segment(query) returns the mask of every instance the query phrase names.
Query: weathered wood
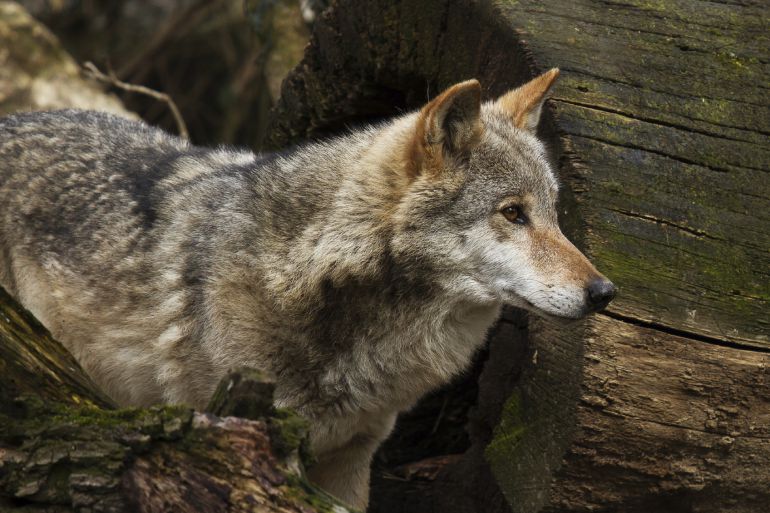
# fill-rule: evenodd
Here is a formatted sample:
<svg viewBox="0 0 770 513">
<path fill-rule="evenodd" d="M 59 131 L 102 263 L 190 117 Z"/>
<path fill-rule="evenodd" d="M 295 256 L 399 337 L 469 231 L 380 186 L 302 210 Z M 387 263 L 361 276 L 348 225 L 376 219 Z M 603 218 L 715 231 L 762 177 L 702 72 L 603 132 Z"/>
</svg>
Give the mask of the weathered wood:
<svg viewBox="0 0 770 513">
<path fill-rule="evenodd" d="M 526 367 L 522 382 L 507 404 L 499 430 L 485 452 L 514 511 L 580 511 L 600 509 L 631 511 L 760 511 L 769 501 L 770 472 L 761 462 L 770 456 L 767 388 L 770 282 L 769 158 L 770 122 L 765 82 L 760 77 L 768 73 L 768 16 L 758 5 L 629 2 L 621 3 L 574 2 L 508 2 L 505 11 L 535 61 L 546 67 L 559 64 L 566 73 L 552 100 L 561 134 L 562 172 L 570 188 L 569 214 L 582 222 L 567 224 L 592 259 L 620 286 L 621 294 L 607 314 L 588 321 L 583 335 L 543 326 L 529 338 L 539 361 Z"/>
<path fill-rule="evenodd" d="M 568 155 L 578 159 L 570 180 L 580 206 L 579 213 L 590 230 L 585 230 L 586 248 L 622 290 L 611 312 L 721 340 L 770 349 L 770 172 L 770 108 L 767 78 L 770 67 L 770 19 L 762 2 L 740 4 L 687 1 L 659 3 L 636 0 L 621 3 L 581 0 L 573 2 L 507 2 L 506 12 L 535 60 L 544 66 L 559 65 L 566 73 L 553 98 L 561 129 L 566 134 Z"/>
<path fill-rule="evenodd" d="M 349 125 L 415 108 L 444 87 L 469 77 L 479 78 L 489 99 L 553 66 L 563 69 L 540 133 L 551 145 L 565 187 L 560 215 L 565 232 L 619 285 L 620 295 L 607 313 L 565 329 L 534 321 L 526 348 L 516 362 L 495 357 L 512 337 L 496 330 L 481 380 L 477 412 L 471 424 L 471 447 L 463 457 L 434 474 L 412 479 L 391 468 L 374 486 L 374 511 L 757 511 L 769 502 L 770 474 L 762 461 L 770 461 L 766 375 L 770 346 L 770 177 L 770 107 L 767 80 L 770 53 L 768 12 L 761 2 L 546 1 L 454 2 L 337 1 L 321 18 L 304 59 L 284 83 L 271 130 L 273 146 L 330 135 Z M 488 485 L 492 473 L 500 487 Z"/>
<path fill-rule="evenodd" d="M 514 512 L 548 511 L 557 512 L 605 510 L 631 512 L 665 511 L 732 512 L 760 512 L 770 501 L 770 471 L 765 463 L 770 453 L 770 390 L 767 371 L 770 366 L 769 354 L 714 345 L 597 315 L 582 335 L 582 345 L 576 344 L 574 327 L 560 328 L 539 322 L 530 328 L 532 348 L 520 383 L 505 403 L 499 424 L 485 454 Z"/>
<path fill-rule="evenodd" d="M 88 403 L 96 407 L 113 408 L 115 404 L 99 391 L 91 380 L 82 371 L 73 356 L 56 341 L 52 339 L 48 331 L 33 318 L 0 287 L 0 338 L 3 342 L 0 346 L 0 374 L 8 379 L 13 376 L 12 387 L 0 387 L 0 400 L 4 406 L 12 404 L 14 395 L 32 396 L 40 395 L 63 404 L 76 406 Z M 29 344 L 32 339 L 35 343 Z"/>
</svg>

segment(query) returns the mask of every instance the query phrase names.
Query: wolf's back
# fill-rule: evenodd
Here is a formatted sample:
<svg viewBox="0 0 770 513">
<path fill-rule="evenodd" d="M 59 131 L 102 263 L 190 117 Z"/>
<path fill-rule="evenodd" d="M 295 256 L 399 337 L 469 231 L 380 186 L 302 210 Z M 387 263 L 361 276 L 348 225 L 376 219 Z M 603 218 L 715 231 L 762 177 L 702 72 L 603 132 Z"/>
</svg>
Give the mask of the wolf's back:
<svg viewBox="0 0 770 513">
<path fill-rule="evenodd" d="M 28 254 L 40 259 L 49 254 L 66 267 L 109 266 L 114 259 L 124 257 L 128 246 L 142 243 L 155 219 L 157 202 L 162 201 L 157 185 L 171 170 L 169 163 L 188 150 L 187 142 L 141 123 L 98 112 L 65 110 L 20 114 L 0 119 L 0 281 L 12 289 L 10 263 L 13 254 Z"/>
<path fill-rule="evenodd" d="M 164 155 L 182 152 L 188 148 L 187 142 L 143 123 L 102 112 L 75 110 L 61 110 L 57 111 L 22 113 L 0 118 L 0 161 L 4 166 L 0 171 L 0 176 L 7 178 L 9 173 L 20 169 L 4 167 L 9 164 L 20 166 L 22 171 L 38 168 L 50 163 L 67 161 L 72 169 L 100 160 L 123 169 L 124 174 L 131 174 L 136 163 L 143 159 L 156 159 Z"/>
</svg>

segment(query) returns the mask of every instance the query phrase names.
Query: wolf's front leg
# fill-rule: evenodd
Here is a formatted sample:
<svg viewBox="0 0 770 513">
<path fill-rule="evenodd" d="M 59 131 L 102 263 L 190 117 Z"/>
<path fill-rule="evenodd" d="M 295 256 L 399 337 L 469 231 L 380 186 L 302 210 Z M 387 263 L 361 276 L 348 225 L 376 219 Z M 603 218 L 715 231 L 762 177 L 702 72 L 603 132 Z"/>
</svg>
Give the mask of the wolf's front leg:
<svg viewBox="0 0 770 513">
<path fill-rule="evenodd" d="M 316 456 L 318 461 L 309 469 L 308 474 L 310 481 L 346 504 L 360 511 L 365 511 L 368 505 L 369 493 L 370 467 L 373 454 L 384 439 L 388 436 L 395 422 L 396 414 L 383 418 L 377 428 L 358 432 L 351 437 L 345 444 Z"/>
<path fill-rule="evenodd" d="M 360 440 L 354 439 L 348 444 L 322 456 L 308 471 L 310 481 L 346 504 L 360 511 L 364 511 L 368 505 L 370 468 L 371 458 L 379 443 L 369 440 Z"/>
</svg>

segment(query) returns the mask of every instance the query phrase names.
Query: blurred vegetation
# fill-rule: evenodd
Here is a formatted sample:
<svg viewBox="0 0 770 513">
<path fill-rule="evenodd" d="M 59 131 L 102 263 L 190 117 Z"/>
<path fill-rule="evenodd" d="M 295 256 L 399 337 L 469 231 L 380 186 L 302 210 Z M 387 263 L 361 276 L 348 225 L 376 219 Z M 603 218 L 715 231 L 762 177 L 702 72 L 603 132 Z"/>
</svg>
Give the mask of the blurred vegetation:
<svg viewBox="0 0 770 513">
<path fill-rule="evenodd" d="M 177 104 L 190 131 L 192 142 L 199 144 L 234 144 L 259 149 L 264 138 L 268 113 L 279 94 L 282 79 L 299 61 L 310 34 L 296 0 L 131 0 L 119 2 L 103 0 L 22 0 L 21 4 L 55 33 L 66 50 L 79 62 L 93 61 L 101 70 L 114 72 L 118 79 L 133 84 L 140 84 L 168 94 Z M 148 97 L 115 89 L 127 107 L 152 124 L 176 133 L 177 126 L 166 104 Z"/>
<path fill-rule="evenodd" d="M 18 3 L 0 1 L 0 116 L 19 111 L 55 109 L 69 107 L 102 110 L 125 116 L 132 116 L 114 96 L 104 94 L 99 85 L 87 81 L 81 75 L 78 63 L 63 49 L 53 34 L 35 20 Z"/>
</svg>

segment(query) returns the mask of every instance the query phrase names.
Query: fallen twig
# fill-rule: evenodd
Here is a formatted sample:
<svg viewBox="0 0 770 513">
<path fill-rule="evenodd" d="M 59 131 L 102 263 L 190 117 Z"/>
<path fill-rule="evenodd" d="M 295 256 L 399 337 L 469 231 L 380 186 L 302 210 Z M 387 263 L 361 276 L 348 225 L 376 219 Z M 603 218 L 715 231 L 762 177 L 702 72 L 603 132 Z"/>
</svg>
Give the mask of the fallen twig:
<svg viewBox="0 0 770 513">
<path fill-rule="evenodd" d="M 126 91 L 147 95 L 168 105 L 175 119 L 180 136 L 189 140 L 189 134 L 186 125 L 178 108 L 174 101 L 168 94 L 154 90 L 144 86 L 126 83 L 122 81 L 111 71 L 107 74 L 102 72 L 91 62 L 86 62 L 83 66 L 88 75 L 95 79 Z"/>
</svg>

